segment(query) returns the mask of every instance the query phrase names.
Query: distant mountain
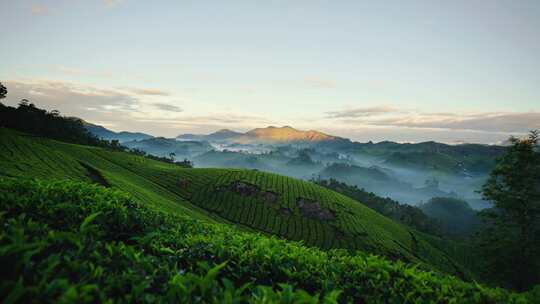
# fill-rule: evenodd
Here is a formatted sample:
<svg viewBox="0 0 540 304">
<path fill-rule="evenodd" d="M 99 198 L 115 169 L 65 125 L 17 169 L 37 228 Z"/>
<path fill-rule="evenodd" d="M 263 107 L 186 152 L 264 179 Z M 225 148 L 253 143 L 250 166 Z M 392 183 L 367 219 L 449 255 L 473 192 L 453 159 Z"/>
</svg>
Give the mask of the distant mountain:
<svg viewBox="0 0 540 304">
<path fill-rule="evenodd" d="M 157 156 L 167 157 L 170 153 L 174 153 L 177 159 L 189 158 L 208 152 L 214 148 L 206 141 L 181 141 L 171 138 L 155 137 L 147 139 L 125 142 L 122 144 L 125 146 L 132 149 L 138 149 Z"/>
<path fill-rule="evenodd" d="M 243 136 L 246 138 L 252 138 L 259 141 L 282 142 L 312 142 L 331 141 L 341 139 L 318 131 L 311 130 L 307 131 L 303 131 L 295 129 L 289 126 L 279 127 L 270 126 L 265 128 L 260 128 L 254 129 L 248 132 Z"/>
<path fill-rule="evenodd" d="M 233 138 L 239 137 L 243 135 L 245 133 L 242 133 L 234 131 L 227 129 L 222 129 L 208 135 L 200 134 L 185 134 L 177 136 L 177 139 L 184 140 L 195 140 L 216 141 L 224 141 Z"/>
<path fill-rule="evenodd" d="M 472 209 L 466 201 L 457 198 L 445 197 L 434 197 L 424 204 L 419 205 L 419 208 L 427 215 L 438 220 L 446 234 L 466 236 L 475 232 L 481 226 L 481 221 L 476 211 Z"/>
<path fill-rule="evenodd" d="M 153 136 L 143 133 L 137 132 L 128 132 L 124 131 L 120 132 L 115 132 L 104 127 L 86 122 L 84 122 L 85 128 L 92 134 L 99 138 L 106 140 L 118 140 L 121 144 L 129 141 L 138 140 L 142 140 L 146 139 L 153 138 Z"/>
<path fill-rule="evenodd" d="M 311 143 L 335 141 L 345 139 L 338 137 L 329 135 L 318 131 L 312 130 L 306 131 L 298 130 L 289 126 L 280 127 L 270 126 L 265 128 L 256 128 L 245 133 L 241 133 L 225 129 L 206 135 L 183 134 L 178 136 L 177 139 L 190 140 L 226 141 L 233 143 L 289 143 L 300 142 Z"/>
</svg>

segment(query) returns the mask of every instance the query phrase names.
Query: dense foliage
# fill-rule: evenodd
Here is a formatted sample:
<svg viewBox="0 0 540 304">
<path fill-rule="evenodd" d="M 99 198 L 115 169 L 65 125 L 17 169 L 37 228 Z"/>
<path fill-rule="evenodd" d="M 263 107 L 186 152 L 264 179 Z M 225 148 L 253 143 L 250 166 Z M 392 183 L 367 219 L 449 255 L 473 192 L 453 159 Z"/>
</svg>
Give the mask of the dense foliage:
<svg viewBox="0 0 540 304">
<path fill-rule="evenodd" d="M 445 235 L 460 237 L 468 237 L 473 235 L 480 228 L 481 222 L 476 210 L 472 209 L 466 201 L 457 198 L 445 197 L 436 197 L 431 199 L 427 202 L 418 206 L 422 211 L 429 216 L 436 219 L 440 224 L 442 231 Z"/>
<path fill-rule="evenodd" d="M 6 96 L 8 92 L 7 93 L 7 89 L 1 82 L 0 85 L 0 99 L 6 98 L 4 97 Z"/>
<path fill-rule="evenodd" d="M 81 119 L 61 116 L 58 111 L 47 111 L 38 107 L 26 100 L 22 100 L 17 107 L 6 106 L 0 103 L 0 127 L 5 127 L 29 133 L 33 135 L 46 137 L 73 143 L 100 146 L 108 146 L 114 148 L 119 148 L 118 143 L 111 143 L 99 139 L 90 134 L 84 126 Z"/>
<path fill-rule="evenodd" d="M 372 193 L 359 188 L 356 185 L 352 186 L 334 179 L 325 180 L 321 179 L 312 180 L 319 185 L 337 192 L 349 197 L 363 204 L 385 216 L 421 231 L 432 234 L 440 234 L 441 230 L 437 222 L 425 214 L 422 210 L 417 207 L 400 203 L 389 198 L 383 198 Z"/>
<path fill-rule="evenodd" d="M 539 133 L 533 130 L 527 139 L 512 138 L 512 144 L 504 155 L 497 160 L 497 164 L 483 188 L 482 192 L 485 199 L 493 202 L 494 208 L 482 213 L 488 220 L 489 227 L 481 234 L 482 248 L 486 263 L 485 267 L 490 276 L 500 283 L 509 282 L 510 286 L 519 290 L 524 290 L 540 282 L 540 155 L 538 148 Z"/>
<path fill-rule="evenodd" d="M 162 213 L 135 202 L 121 192 L 83 183 L 66 181 L 45 183 L 10 179 L 0 179 L 0 263 L 3 273 L 0 294 L 5 303 L 46 303 L 50 302 L 73 303 L 107 302 L 256 303 L 328 303 L 343 302 L 366 303 L 523 303 L 534 300 L 535 294 L 512 294 L 500 289 L 490 289 L 477 284 L 465 283 L 452 277 L 422 271 L 402 263 L 393 263 L 378 257 L 363 254 L 351 255 L 341 250 L 323 251 L 255 234 L 246 233 L 221 225 L 206 224 L 191 218 Z"/>
</svg>

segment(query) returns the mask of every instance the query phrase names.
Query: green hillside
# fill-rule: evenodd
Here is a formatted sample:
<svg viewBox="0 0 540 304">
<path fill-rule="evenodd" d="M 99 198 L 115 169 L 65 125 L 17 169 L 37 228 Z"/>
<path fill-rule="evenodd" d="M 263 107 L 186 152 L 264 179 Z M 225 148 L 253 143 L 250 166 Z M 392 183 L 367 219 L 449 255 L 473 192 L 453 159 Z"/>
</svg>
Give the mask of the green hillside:
<svg viewBox="0 0 540 304">
<path fill-rule="evenodd" d="M 6 303 L 326 303 L 524 303 L 535 298 L 534 294 L 513 294 L 501 289 L 489 289 L 478 284 L 466 283 L 453 277 L 420 271 L 416 267 L 400 263 L 391 263 L 384 259 L 359 252 L 353 256 L 342 250 L 324 251 L 251 233 L 244 233 L 228 226 L 210 224 L 188 217 L 157 211 L 134 201 L 122 192 L 80 182 L 32 182 L 21 179 L 0 178 L 0 262 L 3 274 L 0 284 L 0 297 Z"/>
<path fill-rule="evenodd" d="M 469 262 L 459 251 L 452 257 L 437 248 L 432 239 L 387 218 L 349 198 L 314 184 L 279 175 L 250 170 L 228 169 L 188 169 L 123 152 L 115 152 L 101 148 L 69 144 L 28 135 L 5 129 L 0 129 L 0 176 L 48 179 L 70 179 L 93 182 L 125 191 L 140 203 L 151 204 L 154 208 L 177 214 L 187 215 L 210 222 L 225 222 L 238 224 L 243 228 L 275 235 L 325 249 L 340 248 L 364 251 L 408 262 L 415 262 L 429 268 L 462 275 L 467 272 L 463 266 Z"/>
</svg>

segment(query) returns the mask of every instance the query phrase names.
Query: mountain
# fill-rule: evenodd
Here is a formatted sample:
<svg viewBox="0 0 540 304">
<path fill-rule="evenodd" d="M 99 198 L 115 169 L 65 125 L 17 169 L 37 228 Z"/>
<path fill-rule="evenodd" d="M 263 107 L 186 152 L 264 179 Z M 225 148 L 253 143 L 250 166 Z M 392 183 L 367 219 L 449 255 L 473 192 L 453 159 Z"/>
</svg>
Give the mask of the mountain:
<svg viewBox="0 0 540 304">
<path fill-rule="evenodd" d="M 186 134 L 178 135 L 176 138 L 180 140 L 193 140 L 216 141 L 222 141 L 242 136 L 245 133 L 242 133 L 234 131 L 227 129 L 222 129 L 212 133 L 206 135 L 204 134 Z"/>
<path fill-rule="evenodd" d="M 226 129 L 223 129 L 211 134 L 205 135 L 184 134 L 177 137 L 178 139 L 191 140 L 224 141 L 232 143 L 251 144 L 263 143 L 267 144 L 282 143 L 297 143 L 301 142 L 306 143 L 331 142 L 331 141 L 346 140 L 342 138 L 333 136 L 314 130 L 304 131 L 298 130 L 289 126 L 280 127 L 270 126 L 265 128 L 257 128 L 244 133 L 237 132 Z"/>
<path fill-rule="evenodd" d="M 339 138 L 334 136 L 328 135 L 324 133 L 317 131 L 311 130 L 307 131 L 303 131 L 295 129 L 289 126 L 279 127 L 270 126 L 265 128 L 257 128 L 250 131 L 244 134 L 244 139 L 252 139 L 256 141 L 265 142 L 314 142 L 329 141 L 338 140 Z"/>
<path fill-rule="evenodd" d="M 153 136 L 144 133 L 136 132 L 129 132 L 125 131 L 119 132 L 115 132 L 104 127 L 86 122 L 84 122 L 84 127 L 92 134 L 101 139 L 108 140 L 117 140 L 121 143 L 136 140 L 142 140 L 152 138 Z"/>
<path fill-rule="evenodd" d="M 238 132 L 227 129 L 222 129 L 213 133 L 207 134 L 209 135 L 197 134 L 185 134 L 177 136 L 176 138 L 180 140 L 194 140 L 217 141 L 222 141 L 238 137 L 243 135 L 243 133 Z"/>
<path fill-rule="evenodd" d="M 155 137 L 153 138 L 124 142 L 123 146 L 133 149 L 138 149 L 150 154 L 162 157 L 168 157 L 170 153 L 174 153 L 176 159 L 190 158 L 212 150 L 213 148 L 207 141 L 180 141 L 175 139 L 160 137 Z"/>
</svg>

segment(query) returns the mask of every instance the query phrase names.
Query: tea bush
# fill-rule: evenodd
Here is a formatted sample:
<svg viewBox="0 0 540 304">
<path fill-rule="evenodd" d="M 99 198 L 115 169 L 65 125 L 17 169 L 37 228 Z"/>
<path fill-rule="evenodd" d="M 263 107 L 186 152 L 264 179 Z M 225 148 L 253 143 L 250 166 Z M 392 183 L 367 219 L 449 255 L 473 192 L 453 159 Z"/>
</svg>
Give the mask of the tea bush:
<svg viewBox="0 0 540 304">
<path fill-rule="evenodd" d="M 0 297 L 7 303 L 58 303 L 120 302 L 242 303 L 518 303 L 525 303 L 532 299 L 532 295 L 510 293 L 502 289 L 491 289 L 478 284 L 464 282 L 453 277 L 420 270 L 413 266 L 358 252 L 352 255 L 343 250 L 324 251 L 271 237 L 239 231 L 224 225 L 207 223 L 191 218 L 162 212 L 132 200 L 128 195 L 118 191 L 80 182 L 64 181 L 51 182 L 27 181 L 6 178 L 0 180 L 0 267 L 3 273 L 0 285 Z"/>
</svg>

